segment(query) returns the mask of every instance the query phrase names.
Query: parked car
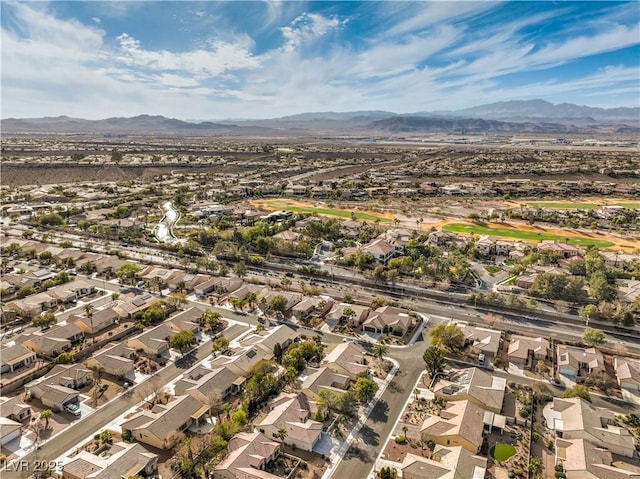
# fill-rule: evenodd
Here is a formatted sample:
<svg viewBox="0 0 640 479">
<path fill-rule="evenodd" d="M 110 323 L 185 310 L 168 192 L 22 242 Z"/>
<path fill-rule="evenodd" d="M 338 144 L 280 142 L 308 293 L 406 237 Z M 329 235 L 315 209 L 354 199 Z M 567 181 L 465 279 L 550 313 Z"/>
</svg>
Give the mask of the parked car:
<svg viewBox="0 0 640 479">
<path fill-rule="evenodd" d="M 64 405 L 64 410 L 77 417 L 81 417 L 81 411 L 79 406 L 78 403 L 71 403 Z"/>
</svg>

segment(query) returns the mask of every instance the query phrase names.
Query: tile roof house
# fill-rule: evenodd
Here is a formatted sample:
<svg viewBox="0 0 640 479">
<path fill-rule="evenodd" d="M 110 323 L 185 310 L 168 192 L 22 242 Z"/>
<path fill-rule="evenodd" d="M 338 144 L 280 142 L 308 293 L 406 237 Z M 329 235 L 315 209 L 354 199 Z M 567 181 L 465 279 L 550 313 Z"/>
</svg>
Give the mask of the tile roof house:
<svg viewBox="0 0 640 479">
<path fill-rule="evenodd" d="M 240 392 L 245 381 L 245 378 L 235 373 L 229 368 L 223 367 L 212 369 L 207 368 L 201 365 L 187 372 L 174 385 L 175 394 L 180 395 L 189 394 L 203 404 L 210 404 L 215 397 L 224 400 L 228 395 Z"/>
<path fill-rule="evenodd" d="M 622 389 L 638 395 L 640 392 L 640 361 L 630 359 L 617 356 L 615 356 L 613 362 L 617 377 L 618 383 Z"/>
<path fill-rule="evenodd" d="M 0 397 L 0 406 L 1 416 L 14 421 L 22 423 L 23 422 L 28 422 L 31 418 L 32 414 L 32 410 L 30 406 L 22 401 L 21 397 Z"/>
<path fill-rule="evenodd" d="M 559 374 L 575 378 L 583 377 L 590 373 L 604 373 L 605 369 L 603 354 L 594 348 L 583 348 L 565 345 L 557 345 L 557 364 Z"/>
<path fill-rule="evenodd" d="M 16 371 L 22 368 L 27 368 L 35 364 L 37 360 L 36 353 L 21 344 L 15 344 L 15 345 L 0 349 L 0 373 L 7 373 Z"/>
<path fill-rule="evenodd" d="M 354 343 L 346 343 L 342 342 L 329 346 L 325 356 L 321 362 L 321 366 L 324 366 L 337 373 L 348 376 L 354 381 L 357 374 L 363 372 L 368 372 L 369 368 L 367 363 L 364 349 L 360 346 Z"/>
<path fill-rule="evenodd" d="M 65 464 L 62 473 L 62 479 L 119 479 L 138 476 L 147 477 L 154 475 L 157 469 L 158 456 L 146 450 L 142 445 L 134 443 L 117 442 L 109 447 L 108 451 L 98 455 L 82 450 Z"/>
<path fill-rule="evenodd" d="M 338 395 L 343 394 L 348 388 L 351 382 L 351 377 L 337 373 L 326 367 L 316 369 L 314 368 L 306 368 L 302 375 L 299 376 L 300 384 L 300 390 L 310 401 L 317 401 L 321 391 L 326 390 L 332 391 Z M 313 412 L 315 413 L 315 407 L 312 406 Z"/>
<path fill-rule="evenodd" d="M 462 330 L 465 338 L 465 342 L 476 355 L 482 353 L 491 358 L 496 356 L 500 346 L 501 338 L 501 332 L 499 331 L 489 329 L 460 323 L 455 324 Z"/>
<path fill-rule="evenodd" d="M 53 357 L 70 348 L 73 343 L 78 342 L 84 339 L 84 332 L 75 323 L 70 323 L 65 325 L 53 327 L 47 331 L 37 331 L 33 333 L 21 335 L 16 339 L 16 343 L 20 343 L 35 352 L 39 355 Z"/>
<path fill-rule="evenodd" d="M 265 467 L 272 462 L 278 457 L 280 450 L 280 444 L 259 432 L 247 433 L 242 432 L 237 434 L 230 440 L 227 448 L 228 454 L 223 461 L 216 466 L 213 473 L 214 479 L 281 479 L 281 477 L 264 471 Z"/>
<path fill-rule="evenodd" d="M 395 256 L 402 253 L 403 247 L 392 243 L 383 238 L 376 238 L 366 245 L 362 247 L 362 251 L 371 255 L 378 261 L 382 263 L 386 263 L 390 259 Z"/>
<path fill-rule="evenodd" d="M 567 479 L 640 479 L 640 468 L 636 467 L 635 472 L 632 468 L 626 469 L 616 467 L 611 453 L 608 449 L 598 446 L 583 439 L 572 439 L 556 438 L 555 446 L 556 456 L 556 463 L 562 465 L 566 475 Z"/>
<path fill-rule="evenodd" d="M 131 380 L 135 380 L 135 365 L 136 351 L 125 344 L 121 342 L 109 346 L 98 351 L 84 362 L 88 368 L 99 367 L 106 373 L 114 376 Z"/>
<path fill-rule="evenodd" d="M 497 413 L 501 413 L 506 387 L 506 379 L 501 377 L 494 376 L 483 370 L 478 368 L 473 367 L 457 371 L 450 375 L 447 380 L 442 379 L 434 386 L 433 391 L 437 397 L 441 397 L 449 401 L 467 400 L 484 409 Z"/>
<path fill-rule="evenodd" d="M 190 426 L 199 424 L 201 418 L 207 414 L 209 408 L 201 403 L 190 395 L 175 396 L 166 404 L 157 404 L 150 410 L 145 409 L 138 412 L 121 424 L 122 430 L 131 431 L 132 438 L 142 443 L 161 449 L 166 449 L 171 446 L 170 441 L 173 432 L 187 430 Z"/>
<path fill-rule="evenodd" d="M 384 334 L 390 332 L 399 336 L 406 334 L 410 328 L 413 322 L 412 318 L 407 311 L 390 306 L 383 306 L 373 311 L 363 323 L 363 330 L 379 334 Z"/>
<path fill-rule="evenodd" d="M 253 367 L 261 361 L 268 360 L 273 358 L 273 352 L 257 345 L 252 347 L 236 351 L 233 351 L 232 356 L 224 355 L 220 355 L 218 356 L 210 362 L 212 368 L 227 367 L 236 374 L 240 376 L 245 376 L 250 372 Z"/>
<path fill-rule="evenodd" d="M 287 432 L 286 436 L 282 441 L 287 444 L 292 445 L 306 451 L 311 451 L 321 437 L 323 425 L 319 422 L 310 419 L 310 409 L 306 396 L 299 394 L 281 393 L 278 397 L 271 401 L 269 413 L 258 418 L 254 423 L 255 427 L 267 436 L 279 440 L 279 430 L 283 428 Z"/>
<path fill-rule="evenodd" d="M 549 342 L 544 338 L 540 337 L 534 338 L 526 336 L 522 336 L 512 335 L 507 354 L 509 361 L 514 364 L 520 367 L 532 367 L 535 360 L 549 359 Z"/>
<path fill-rule="evenodd" d="M 95 334 L 106 329 L 115 324 L 120 317 L 118 313 L 111 307 L 107 306 L 93 312 L 91 319 L 84 315 L 73 315 L 68 318 L 67 322 L 76 324 L 85 334 Z"/>
<path fill-rule="evenodd" d="M 0 416 L 0 446 L 4 446 L 12 441 L 13 441 L 21 436 L 22 424 L 20 423 L 2 416 Z"/>
<path fill-rule="evenodd" d="M 54 367 L 49 373 L 42 377 L 30 382 L 25 385 L 25 390 L 30 396 L 41 400 L 43 405 L 57 411 L 62 411 L 66 404 L 78 402 L 79 394 L 77 390 L 92 382 L 93 380 L 93 372 L 82 365 L 78 364 L 63 365 L 59 364 Z"/>
<path fill-rule="evenodd" d="M 557 436 L 566 439 L 584 439 L 599 447 L 607 448 L 613 453 L 632 458 L 636 453 L 634 440 L 629 430 L 619 424 L 613 412 L 603 408 L 598 408 L 580 398 L 554 398 L 553 402 L 544 407 L 543 413 L 547 426 L 555 431 Z"/>
<path fill-rule="evenodd" d="M 582 250 L 579 248 L 569 244 L 551 240 L 542 240 L 537 246 L 537 251 L 550 251 L 560 253 L 564 258 L 568 258 L 582 255 Z"/>
<path fill-rule="evenodd" d="M 487 459 L 474 454 L 459 446 L 447 447 L 437 445 L 430 459 L 410 453 L 407 454 L 403 461 L 397 469 L 402 470 L 402 479 L 484 479 L 487 466 Z"/>
<path fill-rule="evenodd" d="M 168 354 L 169 348 L 168 338 L 176 333 L 166 324 L 163 323 L 153 328 L 145 331 L 140 334 L 126 340 L 127 347 L 153 357 L 161 357 Z"/>
<path fill-rule="evenodd" d="M 446 403 L 445 408 L 441 410 L 439 416 L 428 416 L 424 421 L 420 429 L 420 435 L 426 439 L 431 440 L 440 445 L 447 446 L 460 446 L 477 455 L 483 442 L 484 418 L 484 410 L 470 401 L 463 400 Z"/>
<path fill-rule="evenodd" d="M 354 304 L 340 303 L 334 305 L 330 311 L 325 315 L 325 319 L 329 321 L 341 322 L 347 319 L 343 312 L 348 308 L 354 311 L 355 315 L 350 320 L 350 327 L 357 327 L 361 325 L 367 317 L 370 311 L 369 307 Z"/>
</svg>

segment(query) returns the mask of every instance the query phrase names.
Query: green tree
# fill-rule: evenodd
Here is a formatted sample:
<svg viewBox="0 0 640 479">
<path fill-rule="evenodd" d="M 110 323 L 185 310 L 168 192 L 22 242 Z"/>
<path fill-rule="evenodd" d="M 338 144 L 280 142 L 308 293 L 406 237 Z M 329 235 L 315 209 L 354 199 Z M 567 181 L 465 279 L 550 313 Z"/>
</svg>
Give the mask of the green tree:
<svg viewBox="0 0 640 479">
<path fill-rule="evenodd" d="M 593 273 L 589 279 L 589 292 L 592 297 L 599 301 L 614 301 L 617 297 L 617 291 L 615 286 L 608 283 L 607 277 L 603 271 L 598 271 Z"/>
<path fill-rule="evenodd" d="M 240 261 L 234 266 L 234 271 L 237 276 L 241 278 L 245 277 L 247 273 L 247 269 L 246 265 L 244 261 Z"/>
<path fill-rule="evenodd" d="M 46 312 L 37 317 L 33 319 L 33 324 L 35 327 L 44 328 L 56 324 L 57 320 L 53 312 Z"/>
<path fill-rule="evenodd" d="M 374 398 L 377 391 L 378 387 L 377 383 L 372 379 L 367 376 L 365 372 L 361 374 L 358 374 L 356 381 L 353 387 L 356 397 L 358 401 L 361 405 L 366 405 Z"/>
<path fill-rule="evenodd" d="M 287 432 L 286 428 L 282 427 L 280 428 L 279 428 L 276 434 L 276 435 L 281 442 L 285 442 L 284 441 L 287 436 Z"/>
<path fill-rule="evenodd" d="M 582 337 L 583 342 L 589 346 L 601 346 L 605 341 L 605 335 L 603 331 L 596 329 L 590 328 L 586 328 L 583 332 Z"/>
<path fill-rule="evenodd" d="M 571 388 L 565 391 L 562 396 L 564 398 L 573 398 L 577 397 L 581 398 L 586 401 L 591 402 L 590 394 L 589 393 L 588 388 L 582 385 L 576 385 Z"/>
<path fill-rule="evenodd" d="M 132 284 L 135 279 L 137 275 L 141 270 L 140 265 L 133 263 L 126 263 L 121 266 L 116 273 L 117 277 L 125 284 Z"/>
<path fill-rule="evenodd" d="M 96 342 L 95 341 L 95 333 L 93 321 L 93 314 L 94 308 L 92 304 L 88 303 L 84 305 L 84 309 L 85 315 L 89 320 L 90 321 L 92 338 L 92 343 Z"/>
<path fill-rule="evenodd" d="M 203 318 L 205 322 L 209 328 L 210 332 L 214 332 L 219 325 L 221 321 L 221 313 L 209 309 L 203 313 Z"/>
<path fill-rule="evenodd" d="M 425 367 L 432 381 L 433 381 L 440 375 L 444 374 L 445 362 L 445 358 L 442 349 L 436 346 L 429 346 L 425 351 L 423 355 L 423 360 L 425 363 Z"/>
<path fill-rule="evenodd" d="M 431 344 L 434 345 L 443 347 L 450 351 L 455 352 L 463 349 L 465 342 L 464 332 L 454 323 L 447 324 L 445 323 L 440 323 L 429 331 L 429 334 L 431 338 Z"/>
<path fill-rule="evenodd" d="M 351 390 L 337 396 L 336 404 L 337 410 L 346 416 L 352 418 L 357 415 L 358 407 L 358 400 L 355 391 Z"/>
<path fill-rule="evenodd" d="M 182 330 L 177 333 L 169 338 L 169 344 L 171 348 L 178 349 L 183 355 L 185 350 L 191 346 L 196 343 L 196 339 L 195 335 L 192 331 L 188 330 Z"/>
<path fill-rule="evenodd" d="M 57 364 L 70 364 L 74 362 L 74 358 L 72 353 L 68 352 L 62 352 L 55 358 L 54 362 Z"/>
<path fill-rule="evenodd" d="M 277 312 L 284 313 L 286 310 L 288 303 L 287 299 L 281 295 L 275 295 L 271 300 L 269 304 L 270 309 Z"/>
<path fill-rule="evenodd" d="M 53 416 L 53 412 L 49 409 L 44 409 L 40 414 L 40 419 L 44 419 L 45 421 L 45 429 L 49 429 L 49 421 Z"/>
<path fill-rule="evenodd" d="M 217 338 L 212 341 L 212 345 L 213 351 L 221 351 L 225 350 L 228 346 L 229 345 L 229 341 L 226 337 L 222 336 L 218 337 L 220 338 Z"/>
<path fill-rule="evenodd" d="M 538 477 L 542 469 L 542 462 L 541 458 L 533 456 L 530 458 L 529 465 L 529 471 L 532 478 L 534 479 Z"/>
</svg>

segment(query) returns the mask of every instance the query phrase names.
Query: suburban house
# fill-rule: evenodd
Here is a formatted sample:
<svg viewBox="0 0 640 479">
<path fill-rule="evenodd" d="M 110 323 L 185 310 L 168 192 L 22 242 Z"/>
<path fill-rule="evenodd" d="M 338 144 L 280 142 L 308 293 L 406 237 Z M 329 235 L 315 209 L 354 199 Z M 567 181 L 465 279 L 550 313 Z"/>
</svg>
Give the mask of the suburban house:
<svg viewBox="0 0 640 479">
<path fill-rule="evenodd" d="M 602 408 L 597 408 L 581 398 L 555 398 L 552 402 L 545 406 L 543 413 L 547 426 L 555 431 L 557 437 L 564 439 L 583 439 L 599 447 L 605 448 L 615 454 L 632 458 L 636 454 L 634 439 L 629 430 L 619 424 L 613 411 Z"/>
<path fill-rule="evenodd" d="M 282 393 L 270 402 L 270 412 L 259 417 L 254 423 L 257 429 L 268 437 L 278 440 L 306 451 L 311 451 L 321 437 L 323 425 L 319 422 L 310 419 L 310 408 L 306 397 L 300 394 Z M 283 428 L 286 432 L 286 437 L 280 438 L 280 432 Z"/>
<path fill-rule="evenodd" d="M 22 299 L 18 299 L 8 302 L 6 306 L 9 309 L 14 310 L 26 318 L 32 318 L 45 311 L 51 310 L 57 307 L 58 302 L 57 298 L 50 296 L 46 291 L 28 296 Z"/>
<path fill-rule="evenodd" d="M 94 355 L 85 361 L 85 365 L 89 368 L 99 367 L 106 373 L 118 378 L 133 380 L 135 379 L 135 365 L 136 351 L 128 346 L 124 343 L 115 343 L 115 344 L 97 351 Z"/>
<path fill-rule="evenodd" d="M 54 367 L 48 374 L 25 385 L 25 390 L 29 396 L 40 399 L 43 405 L 57 411 L 62 411 L 65 405 L 78 402 L 79 394 L 77 390 L 89 384 L 93 381 L 93 372 L 82 365 L 78 364 L 63 365 L 59 364 Z"/>
<path fill-rule="evenodd" d="M 118 302 L 113 308 L 121 318 L 132 318 L 135 313 L 144 311 L 150 307 L 156 300 L 154 295 L 147 293 L 128 297 Z"/>
<path fill-rule="evenodd" d="M 170 317 L 170 318 L 164 322 L 176 333 L 182 330 L 188 330 L 196 334 L 201 329 L 200 322 L 203 317 L 203 310 L 196 307 L 192 307 L 180 312 Z"/>
<path fill-rule="evenodd" d="M 287 312 L 293 308 L 297 304 L 303 299 L 303 295 L 299 293 L 288 292 L 278 291 L 273 291 L 269 289 L 264 291 L 259 297 L 261 303 L 265 302 L 269 306 L 274 297 L 281 296 L 287 300 L 284 312 Z"/>
<path fill-rule="evenodd" d="M 467 400 L 482 408 L 496 413 L 500 413 L 502 409 L 506 387 L 506 379 L 501 377 L 494 376 L 481 369 L 473 367 L 457 371 L 449 376 L 446 380 L 442 379 L 434 386 L 433 391 L 437 397 L 441 397 L 449 401 Z"/>
<path fill-rule="evenodd" d="M 20 423 L 11 419 L 9 419 L 3 416 L 0 416 L 0 446 L 3 446 L 17 439 L 21 436 L 21 432 L 23 425 Z"/>
<path fill-rule="evenodd" d="M 321 316 L 327 313 L 333 307 L 333 302 L 330 298 L 326 299 L 321 297 L 305 297 L 290 309 L 292 313 L 297 319 L 305 319 L 314 314 Z"/>
<path fill-rule="evenodd" d="M 614 370 L 615 368 L 618 383 L 622 390 L 638 395 L 640 392 L 640 361 L 630 359 L 617 356 L 613 360 Z"/>
<path fill-rule="evenodd" d="M 583 439 L 570 439 L 556 438 L 555 444 L 556 458 L 556 464 L 561 464 L 565 472 L 567 479 L 640 479 L 640 470 L 624 469 L 615 465 L 611 452 L 607 449 L 596 445 Z"/>
<path fill-rule="evenodd" d="M 475 354 L 484 354 L 488 362 L 491 362 L 496 356 L 500 347 L 502 333 L 499 331 L 489 329 L 470 325 L 462 323 L 455 323 L 463 333 L 465 338 L 465 345 L 469 347 L 470 351 Z"/>
<path fill-rule="evenodd" d="M 239 376 L 246 376 L 255 365 L 264 360 L 269 360 L 273 358 L 273 351 L 269 351 L 265 348 L 256 345 L 252 347 L 234 351 L 231 356 L 225 355 L 219 355 L 210 362 L 212 368 L 226 367 Z"/>
<path fill-rule="evenodd" d="M 161 357 L 169 353 L 169 347 L 168 338 L 176 333 L 168 324 L 164 323 L 159 325 L 127 340 L 126 343 L 127 347 L 145 354 L 151 357 Z"/>
<path fill-rule="evenodd" d="M 20 397 L 0 397 L 0 406 L 1 416 L 14 421 L 22 423 L 31 421 L 32 411 L 29 405 L 24 403 Z"/>
<path fill-rule="evenodd" d="M 118 313 L 111 307 L 106 307 L 102 309 L 94 311 L 90 319 L 85 315 L 72 315 L 67 320 L 68 323 L 74 323 L 86 334 L 92 335 L 104 330 L 115 324 L 119 318 Z"/>
<path fill-rule="evenodd" d="M 317 401 L 319 397 L 320 392 L 324 390 L 328 390 L 340 395 L 347 391 L 352 379 L 349 376 L 337 373 L 326 367 L 316 369 L 314 368 L 306 368 L 302 375 L 299 376 L 300 386 L 300 390 L 310 401 Z M 316 409 L 312 407 L 313 413 Z"/>
<path fill-rule="evenodd" d="M 373 311 L 363 323 L 363 330 L 378 334 L 392 333 L 397 336 L 403 336 L 410 330 L 413 320 L 408 311 L 390 306 L 383 306 Z"/>
<path fill-rule="evenodd" d="M 539 337 L 535 338 L 524 336 L 512 335 L 507 354 L 509 362 L 521 368 L 530 368 L 534 366 L 535 361 L 540 360 L 544 360 L 549 358 L 549 343 L 545 338 Z"/>
<path fill-rule="evenodd" d="M 376 238 L 366 245 L 362 247 L 362 251 L 374 257 L 378 262 L 386 264 L 388 260 L 397 255 L 402 253 L 404 249 L 403 247 L 392 243 L 383 238 Z"/>
<path fill-rule="evenodd" d="M 234 291 L 242 286 L 243 282 L 240 278 L 236 278 L 214 277 L 203 282 L 194 287 L 194 291 L 197 296 L 203 296 L 215 292 L 221 295 L 230 291 Z"/>
<path fill-rule="evenodd" d="M 556 253 L 560 253 L 564 258 L 569 258 L 582 255 L 582 249 L 566 243 L 562 243 L 558 241 L 550 240 L 542 240 L 537 246 L 537 251 L 551 251 Z"/>
<path fill-rule="evenodd" d="M 348 322 L 348 325 L 354 328 L 359 327 L 364 321 L 371 310 L 367 307 L 354 304 L 340 303 L 334 305 L 330 311 L 326 314 L 325 319 L 327 321 L 332 321 L 338 323 L 343 321 Z M 351 310 L 356 314 L 349 316 L 345 314 L 345 310 L 347 311 Z"/>
<path fill-rule="evenodd" d="M 230 369 L 225 367 L 210 369 L 201 365 L 184 374 L 183 377 L 176 382 L 174 388 L 176 395 L 180 395 L 189 394 L 203 404 L 211 404 L 214 399 L 224 400 L 229 395 L 241 392 L 246 378 L 235 373 Z"/>
<path fill-rule="evenodd" d="M 617 295 L 619 300 L 626 303 L 633 303 L 640 295 L 640 281 L 631 279 L 617 279 L 615 280 L 617 291 Z"/>
<path fill-rule="evenodd" d="M 402 472 L 400 476 L 404 479 L 480 479 L 486 477 L 487 459 L 472 453 L 460 446 L 452 446 L 446 447 L 437 444 L 430 459 L 422 456 L 408 453 L 401 463 L 385 460 L 378 461 L 377 469 L 387 466 Z"/>
<path fill-rule="evenodd" d="M 77 280 L 75 281 L 57 286 L 47 291 L 48 294 L 63 303 L 74 303 L 79 299 L 95 292 L 96 288 L 90 282 L 83 280 Z"/>
<path fill-rule="evenodd" d="M 64 351 L 70 348 L 72 344 L 77 343 L 84 340 L 84 332 L 75 323 L 70 323 L 65 325 L 54 327 L 46 331 L 37 331 L 30 334 L 21 335 L 16 339 L 16 343 L 20 343 L 33 351 L 37 354 L 42 356 L 55 357 Z"/>
<path fill-rule="evenodd" d="M 605 373 L 604 359 L 602 354 L 594 348 L 583 348 L 565 345 L 557 345 L 557 358 L 558 374 L 574 378 L 582 378 L 591 373 Z"/>
<path fill-rule="evenodd" d="M 477 454 L 483 442 L 484 418 L 484 410 L 470 401 L 462 400 L 447 403 L 438 416 L 429 415 L 424 421 L 420 429 L 420 437 L 444 446 L 461 446 L 473 454 Z"/>
<path fill-rule="evenodd" d="M 299 335 L 298 332 L 289 325 L 282 324 L 264 331 L 256 332 L 245 337 L 239 341 L 240 346 L 248 348 L 255 346 L 258 346 L 268 352 L 272 352 L 276 344 L 278 344 L 284 349 L 296 341 Z"/>
<path fill-rule="evenodd" d="M 30 367 L 36 363 L 37 359 L 35 352 L 21 344 L 15 344 L 15 345 L 4 348 L 0 350 L 0 373 L 4 374 L 17 371 L 21 369 Z"/>
<path fill-rule="evenodd" d="M 161 449 L 168 449 L 171 445 L 171 435 L 177 431 L 185 431 L 193 425 L 198 426 L 209 410 L 208 406 L 202 404 L 190 395 L 175 396 L 165 404 L 157 404 L 150 410 L 144 409 L 138 412 L 121 424 L 122 430 L 127 430 L 131 432 L 131 437 L 139 442 Z"/>
<path fill-rule="evenodd" d="M 216 466 L 213 472 L 213 479 L 281 479 L 281 477 L 269 473 L 264 470 L 267 465 L 275 461 L 279 454 L 280 450 L 280 444 L 270 439 L 262 433 L 256 431 L 252 433 L 237 433 L 229 442 L 227 448 L 228 454 L 223 461 Z"/>
<path fill-rule="evenodd" d="M 125 477 L 149 477 L 154 475 L 157 471 L 158 456 L 146 450 L 142 445 L 134 443 L 117 442 L 109 447 L 108 451 L 99 454 L 95 454 L 83 449 L 65 464 L 62 473 L 62 479 L 111 479 Z"/>
<path fill-rule="evenodd" d="M 330 345 L 320 365 L 329 369 L 336 373 L 348 376 L 354 381 L 357 374 L 363 372 L 367 373 L 369 369 L 364 350 L 362 347 L 354 343 L 342 343 Z"/>
</svg>

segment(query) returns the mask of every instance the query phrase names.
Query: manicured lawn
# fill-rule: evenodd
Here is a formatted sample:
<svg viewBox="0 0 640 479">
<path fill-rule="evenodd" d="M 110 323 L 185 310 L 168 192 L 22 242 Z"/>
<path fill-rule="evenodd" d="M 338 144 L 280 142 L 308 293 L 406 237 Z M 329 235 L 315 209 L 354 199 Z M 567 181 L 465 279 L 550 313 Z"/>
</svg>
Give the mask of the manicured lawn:
<svg viewBox="0 0 640 479">
<path fill-rule="evenodd" d="M 271 207 L 301 213 L 319 214 L 320 215 L 333 216 L 350 219 L 352 210 L 341 209 L 337 208 L 329 208 L 310 206 L 302 206 L 290 203 L 286 201 L 277 200 L 267 202 Z M 361 212 L 354 210 L 356 220 L 374 221 L 379 220 L 383 223 L 390 223 L 392 220 L 384 216 Z"/>
<path fill-rule="evenodd" d="M 490 451 L 491 456 L 498 461 L 503 462 L 511 457 L 516 454 L 516 450 L 514 446 L 510 444 L 504 443 L 498 443 L 492 447 Z"/>
<path fill-rule="evenodd" d="M 578 202 L 553 202 L 538 201 L 526 203 L 528 206 L 555 209 L 598 209 L 602 207 L 602 204 Z M 609 205 L 622 206 L 629 209 L 640 209 L 640 202 L 616 202 L 614 203 L 606 203 Z"/>
<path fill-rule="evenodd" d="M 474 234 L 487 235 L 534 241 L 551 240 L 566 242 L 573 245 L 584 247 L 591 245 L 604 248 L 613 245 L 609 241 L 583 237 L 567 237 L 560 235 L 549 233 L 537 232 L 504 227 L 500 228 L 471 224 L 452 223 L 443 226 L 443 230 L 451 232 Z"/>
</svg>

